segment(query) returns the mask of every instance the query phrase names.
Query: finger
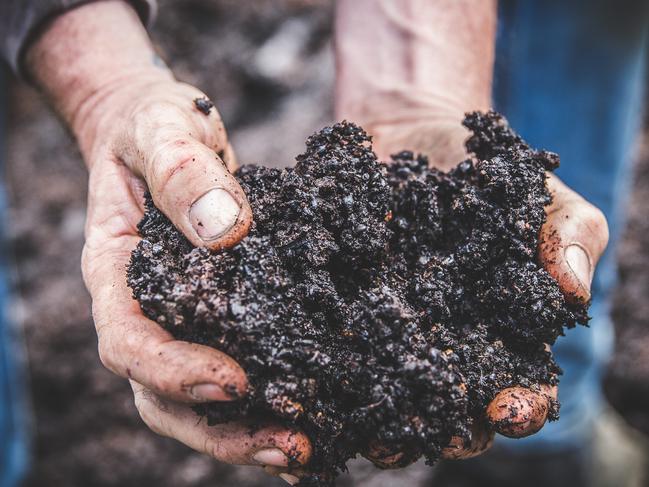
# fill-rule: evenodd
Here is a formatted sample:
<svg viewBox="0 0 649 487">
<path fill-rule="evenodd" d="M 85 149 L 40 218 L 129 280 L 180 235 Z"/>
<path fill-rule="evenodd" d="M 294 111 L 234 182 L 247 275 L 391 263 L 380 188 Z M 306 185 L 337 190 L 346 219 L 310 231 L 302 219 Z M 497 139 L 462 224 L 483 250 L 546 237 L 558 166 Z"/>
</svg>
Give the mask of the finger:
<svg viewBox="0 0 649 487">
<path fill-rule="evenodd" d="M 124 282 L 123 270 L 130 251 L 128 247 L 122 253 L 110 252 L 101 262 L 90 264 L 88 281 L 92 281 L 91 288 L 93 299 L 93 315 L 98 333 L 100 357 L 105 366 L 117 374 L 134 379 L 160 394 L 179 401 L 200 402 L 212 400 L 231 400 L 243 396 L 247 389 L 247 381 L 244 372 L 233 359 L 210 347 L 174 340 L 170 334 L 143 316 L 137 302 L 133 300 Z"/>
<path fill-rule="evenodd" d="M 553 203 L 548 209 L 546 222 L 541 231 L 541 239 L 539 247 L 540 258 L 546 269 L 557 281 L 567 299 L 573 302 L 587 302 L 590 298 L 590 288 L 595 267 L 607 244 L 609 235 L 606 220 L 602 212 L 567 187 L 556 176 L 549 176 L 547 185 L 553 196 Z"/>
<path fill-rule="evenodd" d="M 252 214 L 244 192 L 219 155 L 232 157 L 220 119 L 213 109 L 207 114 L 193 108 L 192 94 L 178 98 L 169 97 L 169 102 L 149 107 L 138 107 L 117 146 L 116 152 L 132 170 L 141 175 L 146 181 L 155 204 L 194 245 L 216 249 L 234 245 L 246 235 L 252 222 Z"/>
<path fill-rule="evenodd" d="M 519 438 L 531 435 L 539 431 L 547 420 L 552 401 L 557 399 L 557 386 L 542 385 L 536 390 L 520 387 L 507 388 L 498 393 L 488 406 L 486 412 L 488 421 L 497 432 L 505 436 L 513 438 Z"/>
<path fill-rule="evenodd" d="M 373 463 L 377 467 L 383 469 L 392 469 L 403 468 L 415 462 L 420 456 L 420 452 L 410 451 L 402 447 L 389 446 L 376 441 L 371 441 L 368 445 L 367 449 L 363 456 Z"/>
<path fill-rule="evenodd" d="M 490 448 L 493 443 L 495 434 L 492 428 L 482 422 L 476 422 L 471 429 L 471 437 L 468 441 L 460 437 L 453 437 L 447 447 L 442 450 L 442 458 L 450 460 L 456 460 L 472 458 L 481 454 Z"/>
<path fill-rule="evenodd" d="M 132 250 L 139 239 L 135 236 L 138 208 L 125 176 L 128 171 L 124 166 L 105 164 L 90 176 L 94 195 L 89 204 L 86 238 L 82 261 L 84 279 L 93 299 L 93 315 L 98 333 L 100 358 L 108 368 L 119 375 L 132 378 L 158 393 L 179 401 L 197 402 L 211 400 L 230 400 L 246 393 L 247 385 L 245 374 L 238 364 L 228 356 L 212 348 L 174 340 L 170 334 L 152 321 L 144 317 L 137 302 L 133 299 L 126 283 L 125 272 Z"/>
<path fill-rule="evenodd" d="M 241 465 L 269 465 L 280 467 L 299 466 L 307 463 L 312 453 L 312 448 L 307 436 L 298 430 L 284 428 L 280 426 L 250 423 L 226 423 L 209 427 L 205 418 L 200 419 L 190 407 L 161 398 L 134 381 L 131 381 L 137 409 L 146 425 L 158 434 L 176 439 L 195 450 L 209 455 L 222 462 Z"/>
<path fill-rule="evenodd" d="M 134 236 L 124 250 L 113 250 L 87 264 L 87 278 L 93 299 L 93 315 L 98 335 L 100 357 L 105 366 L 120 376 L 132 378 L 158 393 L 178 401 L 199 402 L 214 400 L 231 400 L 241 397 L 247 391 L 247 380 L 243 371 L 235 361 L 221 352 L 209 347 L 176 340 L 158 325 L 143 316 L 138 304 L 132 297 L 126 285 L 123 272 L 132 247 L 137 243 Z"/>
</svg>

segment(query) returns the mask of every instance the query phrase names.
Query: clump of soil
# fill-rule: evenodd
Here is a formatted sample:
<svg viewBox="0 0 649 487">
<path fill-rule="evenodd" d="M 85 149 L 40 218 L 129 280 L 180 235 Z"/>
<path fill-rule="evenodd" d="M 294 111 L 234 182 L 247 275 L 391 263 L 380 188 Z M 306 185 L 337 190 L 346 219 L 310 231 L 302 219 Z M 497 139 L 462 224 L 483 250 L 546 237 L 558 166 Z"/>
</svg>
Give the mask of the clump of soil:
<svg viewBox="0 0 649 487">
<path fill-rule="evenodd" d="M 374 442 L 435 462 L 453 435 L 469 438 L 471 425 L 482 417 L 489 401 L 504 387 L 557 383 L 558 367 L 544 347 L 563 333 L 564 328 L 587 322 L 586 303 L 568 304 L 556 282 L 536 261 L 539 233 L 551 198 L 545 184 L 546 172 L 559 166 L 556 154 L 532 149 L 495 112 L 468 114 L 463 124 L 473 132 L 466 145 L 474 156 L 447 173 L 429 167 L 427 158 L 405 151 L 394 156 L 390 165 L 378 162 L 364 130 L 347 121 L 324 129 L 310 137 L 294 168 L 281 170 L 246 165 L 236 174 L 251 204 L 255 220 L 248 237 L 232 249 L 215 253 L 191 245 L 148 198 L 146 213 L 139 226 L 143 239 L 133 253 L 127 279 L 145 314 L 181 339 L 213 346 L 236 358 L 247 372 L 251 387 L 248 395 L 232 403 L 212 403 L 196 408 L 213 424 L 246 416 L 276 419 L 304 430 L 314 443 L 311 475 L 300 482 L 301 487 L 332 485 L 337 472 L 345 469 L 345 462 Z M 554 404 L 550 416 L 556 418 L 559 406 Z"/>
<path fill-rule="evenodd" d="M 214 103 L 206 97 L 202 97 L 194 99 L 194 104 L 197 109 L 205 115 L 209 115 L 213 107 L 214 109 Z"/>
</svg>

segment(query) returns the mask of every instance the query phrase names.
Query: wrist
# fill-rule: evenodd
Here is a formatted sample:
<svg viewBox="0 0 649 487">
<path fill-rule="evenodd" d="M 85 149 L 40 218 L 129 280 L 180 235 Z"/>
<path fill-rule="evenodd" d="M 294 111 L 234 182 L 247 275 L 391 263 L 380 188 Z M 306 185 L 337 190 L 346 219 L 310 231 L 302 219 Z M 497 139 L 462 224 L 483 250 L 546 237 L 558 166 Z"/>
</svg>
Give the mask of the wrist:
<svg viewBox="0 0 649 487">
<path fill-rule="evenodd" d="M 427 156 L 431 165 L 443 170 L 450 169 L 466 158 L 465 142 L 470 133 L 461 125 L 464 113 L 458 113 L 451 116 L 441 114 L 404 121 L 386 123 L 370 124 L 367 129 L 373 138 L 373 149 L 381 160 L 389 160 L 390 155 L 397 153 L 402 150 L 408 150 Z"/>
<path fill-rule="evenodd" d="M 381 157 L 402 149 L 411 149 L 430 155 L 433 163 L 447 166 L 464 158 L 463 142 L 467 134 L 461 124 L 465 112 L 489 109 L 495 44 L 496 2 L 492 0 L 477 2 L 470 0 L 403 0 L 338 0 L 336 10 L 335 43 L 337 67 L 336 94 L 336 115 L 359 123 L 374 137 L 375 147 Z M 359 29 L 358 25 L 370 25 L 373 29 Z"/>
<path fill-rule="evenodd" d="M 75 106 L 67 122 L 76 140 L 84 160 L 90 170 L 91 161 L 97 160 L 96 152 L 103 149 L 108 144 L 112 144 L 117 133 L 123 129 L 134 111 L 144 104 L 148 94 L 165 90 L 159 86 L 176 83 L 171 75 L 159 72 L 151 72 L 143 71 L 125 71 L 118 76 L 106 81 L 94 89 Z"/>
<path fill-rule="evenodd" d="M 107 118 L 101 111 L 111 111 L 110 101 L 122 97 L 120 93 L 134 90 L 141 85 L 172 79 L 171 73 L 154 62 L 155 54 L 146 32 L 132 7 L 125 2 L 118 0 L 104 0 L 80 6 L 56 18 L 29 48 L 26 54 L 26 66 L 29 74 L 37 86 L 48 96 L 49 100 L 79 140 L 83 152 L 88 146 L 88 133 L 95 132 L 102 119 Z"/>
</svg>

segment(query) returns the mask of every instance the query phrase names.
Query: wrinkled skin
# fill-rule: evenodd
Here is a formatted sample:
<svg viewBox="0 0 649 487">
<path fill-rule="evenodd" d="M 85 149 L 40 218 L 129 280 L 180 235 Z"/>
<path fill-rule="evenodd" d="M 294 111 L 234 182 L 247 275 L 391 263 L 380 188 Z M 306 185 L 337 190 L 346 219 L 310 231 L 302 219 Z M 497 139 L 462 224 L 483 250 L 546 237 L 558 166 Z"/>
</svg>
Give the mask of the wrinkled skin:
<svg viewBox="0 0 649 487">
<path fill-rule="evenodd" d="M 82 264 L 85 282 L 93 298 L 93 314 L 98 333 L 100 358 L 106 367 L 131 381 L 137 408 L 145 423 L 156 433 L 174 438 L 221 461 L 237 464 L 259 465 L 270 464 L 253 458 L 260 450 L 277 449 L 281 453 L 272 457 L 275 465 L 288 465 L 290 457 L 298 462 L 306 462 L 311 454 L 311 445 L 303 434 L 276 424 L 256 425 L 253 432 L 245 421 L 210 427 L 204 422 L 197 422 L 190 405 L 206 401 L 230 401 L 244 394 L 248 386 L 246 375 L 239 365 L 225 354 L 212 348 L 175 340 L 172 335 L 144 316 L 125 283 L 124 274 L 131 252 L 139 241 L 137 225 L 143 213 L 143 196 L 146 185 L 179 228 L 188 228 L 187 209 L 193 199 L 204 191 L 196 181 L 205 181 L 205 176 L 210 174 L 209 183 L 228 187 L 245 202 L 245 196 L 217 153 L 221 153 L 228 163 L 232 163 L 231 154 L 219 115 L 214 109 L 207 116 L 196 108 L 193 99 L 205 96 L 193 87 L 170 80 L 154 80 L 111 95 L 105 101 L 108 105 L 102 112 L 105 126 L 99 125 L 106 137 L 84 148 L 91 167 L 86 239 Z M 231 245 L 245 235 L 252 219 L 247 201 L 239 218 L 242 223 L 221 239 L 210 244 L 214 248 Z M 205 245 L 192 230 L 185 233 L 198 245 Z"/>
</svg>

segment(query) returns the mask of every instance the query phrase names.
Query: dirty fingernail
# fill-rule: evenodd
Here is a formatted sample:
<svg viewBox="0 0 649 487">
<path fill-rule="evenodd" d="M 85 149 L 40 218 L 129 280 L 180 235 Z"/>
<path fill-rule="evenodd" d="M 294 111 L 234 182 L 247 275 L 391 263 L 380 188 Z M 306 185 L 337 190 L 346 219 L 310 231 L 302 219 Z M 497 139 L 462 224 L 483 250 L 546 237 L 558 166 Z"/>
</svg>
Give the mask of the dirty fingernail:
<svg viewBox="0 0 649 487">
<path fill-rule="evenodd" d="M 276 466 L 280 467 L 284 467 L 288 465 L 289 461 L 288 457 L 278 448 L 269 448 L 267 449 L 263 449 L 254 454 L 252 458 L 256 462 L 262 465 Z"/>
<path fill-rule="evenodd" d="M 217 400 L 229 400 L 230 398 L 219 385 L 208 383 L 203 384 L 198 384 L 193 386 L 190 390 L 190 394 L 194 399 L 202 401 Z"/>
<path fill-rule="evenodd" d="M 212 241 L 222 236 L 233 227 L 237 220 L 240 210 L 240 205 L 234 198 L 230 192 L 222 188 L 215 188 L 206 193 L 194 202 L 190 210 L 189 217 L 192 225 L 200 237 L 205 241 Z"/>
<path fill-rule="evenodd" d="M 280 479 L 281 478 L 289 484 L 291 485 L 295 485 L 299 482 L 299 478 L 293 475 L 287 473 L 286 473 L 279 474 Z"/>
<path fill-rule="evenodd" d="M 571 244 L 565 250 L 565 259 L 571 269 L 579 280 L 583 287 L 588 290 L 590 289 L 591 275 L 592 270 L 589 258 L 585 250 L 580 246 L 576 244 Z"/>
</svg>

